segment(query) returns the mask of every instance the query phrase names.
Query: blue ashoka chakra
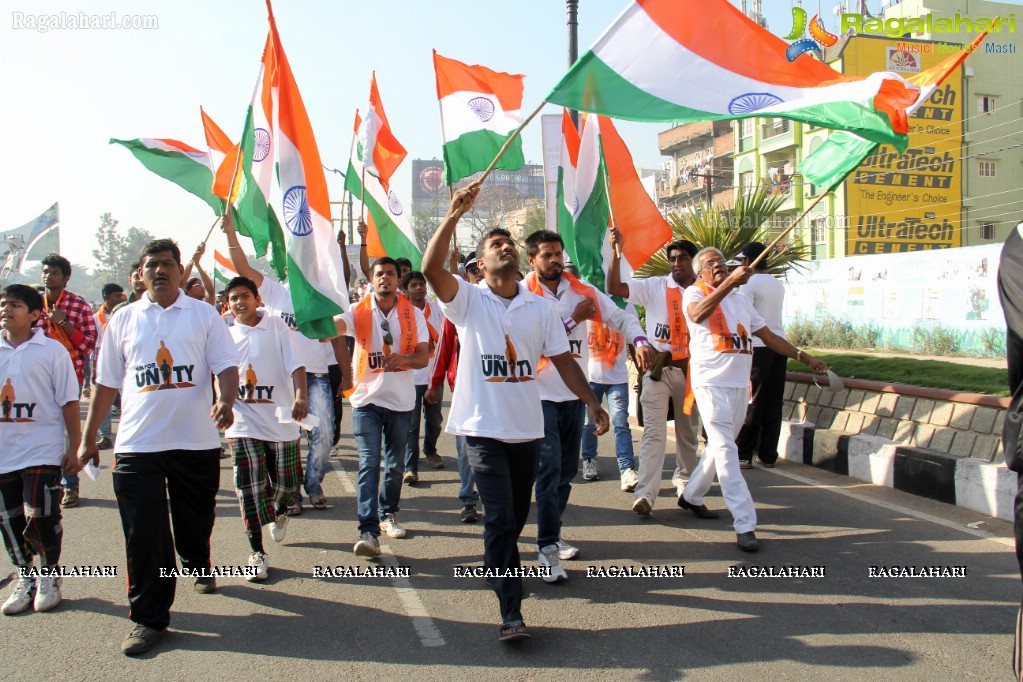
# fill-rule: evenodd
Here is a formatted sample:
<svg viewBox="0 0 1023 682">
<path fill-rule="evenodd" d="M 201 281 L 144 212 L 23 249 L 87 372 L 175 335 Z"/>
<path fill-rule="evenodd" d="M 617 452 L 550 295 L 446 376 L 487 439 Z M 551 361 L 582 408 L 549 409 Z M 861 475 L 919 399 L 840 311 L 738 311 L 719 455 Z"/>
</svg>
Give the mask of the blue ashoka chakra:
<svg viewBox="0 0 1023 682">
<path fill-rule="evenodd" d="M 572 212 L 573 216 L 577 215 L 580 207 L 580 204 L 578 196 L 575 196 L 573 199 Z"/>
<path fill-rule="evenodd" d="M 203 152 L 185 152 L 186 155 L 192 158 L 201 159 L 206 158 L 207 154 Z"/>
<path fill-rule="evenodd" d="M 729 113 L 737 115 L 751 113 L 770 106 L 782 103 L 782 99 L 770 93 L 746 93 L 731 100 L 728 109 Z"/>
<path fill-rule="evenodd" d="M 494 116 L 495 108 L 493 101 L 486 97 L 475 97 L 468 102 L 469 109 L 479 118 L 481 122 L 487 122 Z"/>
<path fill-rule="evenodd" d="M 260 162 L 267 158 L 269 154 L 271 145 L 270 133 L 266 129 L 258 128 L 254 130 L 255 143 L 253 159 L 256 162 Z"/>
<path fill-rule="evenodd" d="M 402 214 L 403 208 L 398 198 L 393 191 L 388 191 L 388 209 L 393 215 L 398 216 Z"/>
<path fill-rule="evenodd" d="M 288 189 L 284 195 L 283 202 L 283 215 L 287 229 L 296 236 L 304 236 L 310 234 L 312 230 L 312 224 L 311 215 L 307 199 L 306 186 L 295 186 Z"/>
</svg>

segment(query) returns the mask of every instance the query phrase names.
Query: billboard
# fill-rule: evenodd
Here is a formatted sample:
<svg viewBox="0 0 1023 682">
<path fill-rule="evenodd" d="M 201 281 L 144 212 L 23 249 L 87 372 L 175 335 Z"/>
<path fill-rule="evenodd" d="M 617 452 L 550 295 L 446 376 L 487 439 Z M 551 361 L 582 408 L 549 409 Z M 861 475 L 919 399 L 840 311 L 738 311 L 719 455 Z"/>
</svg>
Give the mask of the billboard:
<svg viewBox="0 0 1023 682">
<path fill-rule="evenodd" d="M 846 232 L 846 255 L 857 255 L 908 252 L 961 246 L 963 80 L 961 65 L 942 84 L 909 120 L 909 145 L 902 155 L 890 145 L 882 145 L 845 180 Z M 865 76 L 878 71 L 892 71 L 910 75 L 932 67 L 949 55 L 937 51 L 919 52 L 912 50 L 920 42 L 857 36 L 851 38 L 842 53 L 842 70 L 845 74 Z"/>
<path fill-rule="evenodd" d="M 5 270 L 20 271 L 27 261 L 41 261 L 48 253 L 59 253 L 59 203 L 55 203 L 36 218 L 19 227 L 0 232 L 0 262 Z M 5 243 L 7 248 L 6 252 L 1 252 Z"/>
</svg>

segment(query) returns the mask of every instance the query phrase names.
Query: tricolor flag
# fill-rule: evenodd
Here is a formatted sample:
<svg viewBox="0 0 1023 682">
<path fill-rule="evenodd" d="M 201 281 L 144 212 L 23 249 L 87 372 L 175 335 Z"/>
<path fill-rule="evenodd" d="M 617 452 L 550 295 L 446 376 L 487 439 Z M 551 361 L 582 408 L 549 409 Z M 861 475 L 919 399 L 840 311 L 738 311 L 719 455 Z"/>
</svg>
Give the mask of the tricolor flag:
<svg viewBox="0 0 1023 682">
<path fill-rule="evenodd" d="M 214 250 L 214 276 L 217 281 L 226 284 L 232 279 L 239 275 L 230 259 L 219 251 Z"/>
<path fill-rule="evenodd" d="M 807 122 L 829 128 L 852 131 L 861 137 L 905 149 L 908 130 L 907 109 L 931 94 L 899 73 L 881 72 L 865 77 L 846 76 L 804 54 L 791 63 L 786 56 L 787 44 L 744 15 L 727 0 L 634 0 L 551 92 L 546 101 L 572 108 L 628 120 L 681 122 L 773 116 Z"/>
<path fill-rule="evenodd" d="M 109 142 L 119 144 L 126 148 L 150 171 L 172 182 L 205 201 L 218 215 L 223 209 L 223 202 L 214 195 L 211 190 L 213 174 L 210 168 L 210 159 L 208 154 L 177 140 L 167 139 L 141 138 L 130 140 L 122 140 L 110 138 Z"/>
<path fill-rule="evenodd" d="M 385 190 L 389 190 L 389 181 L 394 172 L 407 155 L 407 151 L 393 135 L 380 98 L 374 72 L 371 77 L 370 97 L 366 115 L 357 132 L 357 141 L 359 156 L 363 161 L 367 173 L 376 176 Z M 371 150 L 368 154 L 365 150 Z"/>
<path fill-rule="evenodd" d="M 582 279 L 604 291 L 607 268 L 611 255 L 610 237 L 607 227 L 613 217 L 624 238 L 620 275 L 624 281 L 672 237 L 672 230 L 644 188 L 636 172 L 631 155 L 609 118 L 591 115 L 584 117 L 581 140 L 566 110 L 563 116 L 563 134 L 558 176 L 558 229 L 564 239 L 569 256 L 579 269 Z"/>
<path fill-rule="evenodd" d="M 345 179 L 345 189 L 355 198 L 361 198 L 367 213 L 367 255 L 372 258 L 387 256 L 394 258 L 405 257 L 411 261 L 413 270 L 421 269 L 422 255 L 417 245 L 407 211 L 393 190 L 385 190 L 380 181 L 369 173 L 363 173 L 363 166 L 357 142 L 353 141 L 352 151 Z M 357 110 L 355 120 L 356 139 L 361 123 L 361 118 Z M 363 191 L 363 177 L 365 181 L 365 191 Z"/>
<path fill-rule="evenodd" d="M 340 249 L 334 237 L 327 185 L 309 118 L 279 37 L 269 0 L 266 0 L 270 29 L 264 54 L 263 74 L 264 86 L 259 103 L 271 103 L 276 145 L 272 158 L 275 162 L 282 194 L 281 217 L 287 232 L 286 238 L 288 279 L 297 328 L 309 338 L 329 338 L 337 335 L 333 317 L 348 307 L 348 292 L 342 269 Z M 248 159 L 248 146 L 256 137 L 248 132 L 241 145 Z"/>
<path fill-rule="evenodd" d="M 209 151 L 210 166 L 214 176 L 214 180 L 212 190 L 215 195 L 226 200 L 228 196 L 228 191 L 237 163 L 237 157 L 241 146 L 231 142 L 229 138 L 204 110 L 200 108 L 204 131 Z"/>
<path fill-rule="evenodd" d="M 445 184 L 451 185 L 458 180 L 486 169 L 510 136 L 523 123 L 520 113 L 523 91 L 523 76 L 494 71 L 479 65 L 469 65 L 442 56 L 433 50 L 437 89 L 440 102 L 445 168 Z M 518 170 L 525 164 L 520 137 L 516 139 L 496 165 L 497 169 Z"/>
</svg>

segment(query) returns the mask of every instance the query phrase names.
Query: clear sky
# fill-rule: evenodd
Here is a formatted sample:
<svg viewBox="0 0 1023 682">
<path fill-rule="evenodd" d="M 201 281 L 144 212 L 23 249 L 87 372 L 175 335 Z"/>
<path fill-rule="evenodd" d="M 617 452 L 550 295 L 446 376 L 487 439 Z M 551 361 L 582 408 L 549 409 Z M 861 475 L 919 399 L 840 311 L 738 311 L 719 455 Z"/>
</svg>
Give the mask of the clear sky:
<svg viewBox="0 0 1023 682">
<path fill-rule="evenodd" d="M 74 262 L 90 267 L 100 213 L 111 212 L 125 230 L 131 225 L 177 239 L 189 256 L 215 217 L 203 202 L 143 168 L 125 148 L 108 144 L 108 138 L 171 137 L 205 150 L 199 111 L 200 104 L 234 140 L 240 133 L 267 31 L 264 0 L 135 0 L 9 0 L 0 14 L 0 53 L 5 91 L 0 116 L 6 161 L 1 166 L 0 231 L 21 225 L 60 200 L 62 252 Z M 371 70 L 375 70 L 383 102 L 394 132 L 410 153 L 392 185 L 404 202 L 410 201 L 410 159 L 440 157 L 441 135 L 430 49 L 449 57 L 525 75 L 524 114 L 535 107 L 567 69 L 566 9 L 562 0 L 397 0 L 314 2 L 310 0 L 279 0 L 274 7 L 280 35 L 308 109 L 324 165 L 345 170 L 355 107 L 365 107 Z M 18 27 L 18 13 L 149 15 L 158 20 L 158 29 L 32 30 Z M 583 52 L 627 5 L 625 0 L 580 0 L 579 53 Z M 655 136 L 668 125 L 622 123 L 619 127 L 638 165 L 651 168 L 661 165 Z M 763 0 L 771 31 L 783 35 L 790 30 L 789 0 Z M 542 163 L 539 121 L 523 132 L 526 161 Z M 341 200 L 341 177 L 326 173 L 333 200 Z M 838 22 L 826 2 L 821 15 L 830 29 Z M 226 244 L 218 233 L 210 244 L 223 250 Z M 870 0 L 871 11 L 879 10 L 879 0 Z"/>
</svg>

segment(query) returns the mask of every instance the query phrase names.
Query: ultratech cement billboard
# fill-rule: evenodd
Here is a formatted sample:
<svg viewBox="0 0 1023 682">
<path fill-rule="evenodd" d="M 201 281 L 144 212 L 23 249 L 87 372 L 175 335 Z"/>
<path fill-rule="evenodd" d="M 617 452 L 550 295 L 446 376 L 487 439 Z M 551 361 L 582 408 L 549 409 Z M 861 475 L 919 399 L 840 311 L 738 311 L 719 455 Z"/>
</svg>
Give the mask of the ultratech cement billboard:
<svg viewBox="0 0 1023 682">
<path fill-rule="evenodd" d="M 901 155 L 892 146 L 882 145 L 844 183 L 847 221 L 846 255 L 892 253 L 956 247 L 961 245 L 962 182 L 961 176 L 963 100 L 961 65 L 943 83 L 909 120 L 909 146 Z M 851 38 L 842 53 L 842 71 L 847 74 L 865 76 L 877 71 L 896 71 L 909 75 L 934 66 L 948 55 L 905 51 L 906 41 L 858 36 Z"/>
</svg>

